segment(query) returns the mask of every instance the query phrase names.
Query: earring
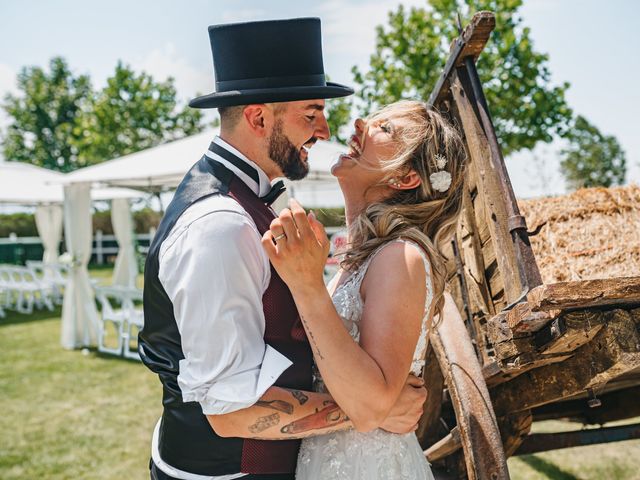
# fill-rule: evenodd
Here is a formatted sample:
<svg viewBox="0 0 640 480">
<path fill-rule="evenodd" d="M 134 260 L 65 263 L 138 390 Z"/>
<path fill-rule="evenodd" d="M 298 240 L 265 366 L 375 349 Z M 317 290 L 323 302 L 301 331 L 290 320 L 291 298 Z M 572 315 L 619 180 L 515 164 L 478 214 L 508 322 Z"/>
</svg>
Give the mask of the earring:
<svg viewBox="0 0 640 480">
<path fill-rule="evenodd" d="M 401 184 L 397 179 L 390 179 L 388 183 L 393 186 L 397 188 L 398 188 L 402 185 Z"/>
</svg>

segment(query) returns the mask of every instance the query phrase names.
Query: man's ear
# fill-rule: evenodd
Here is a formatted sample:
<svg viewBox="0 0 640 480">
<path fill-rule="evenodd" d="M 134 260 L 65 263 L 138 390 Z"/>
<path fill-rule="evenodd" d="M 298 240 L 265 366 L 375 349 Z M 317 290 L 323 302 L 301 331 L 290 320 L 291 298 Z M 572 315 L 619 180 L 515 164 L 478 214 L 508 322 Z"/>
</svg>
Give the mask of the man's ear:
<svg viewBox="0 0 640 480">
<path fill-rule="evenodd" d="M 405 190 L 413 189 L 417 187 L 421 184 L 421 179 L 415 170 L 411 169 L 406 175 L 402 176 L 399 180 L 399 185 L 395 187 L 398 189 Z"/>
<path fill-rule="evenodd" d="M 243 111 L 243 118 L 249 129 L 258 136 L 263 137 L 267 135 L 266 126 L 268 122 L 266 117 L 272 116 L 272 113 L 265 104 L 253 104 L 245 107 Z"/>
</svg>

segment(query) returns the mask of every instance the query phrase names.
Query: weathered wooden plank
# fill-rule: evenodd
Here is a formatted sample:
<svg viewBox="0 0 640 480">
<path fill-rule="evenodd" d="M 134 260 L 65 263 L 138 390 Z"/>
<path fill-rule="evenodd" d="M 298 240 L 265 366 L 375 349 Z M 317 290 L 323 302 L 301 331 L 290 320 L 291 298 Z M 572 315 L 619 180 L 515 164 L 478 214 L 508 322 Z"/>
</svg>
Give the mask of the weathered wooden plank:
<svg viewBox="0 0 640 480">
<path fill-rule="evenodd" d="M 465 58 L 472 56 L 475 60 L 483 49 L 487 42 L 491 32 L 495 27 L 495 17 L 492 12 L 484 11 L 476 13 L 470 22 L 465 28 L 461 36 L 453 41 L 450 47 L 450 56 L 428 100 L 428 105 L 435 105 L 447 96 L 447 91 L 450 84 L 450 75 L 454 68 L 461 65 Z"/>
<path fill-rule="evenodd" d="M 463 251 L 469 274 L 471 278 L 467 283 L 475 287 L 474 293 L 479 296 L 477 306 L 484 316 L 494 315 L 495 311 L 485 277 L 485 261 L 482 252 L 482 246 L 479 238 L 477 225 L 473 213 L 473 207 L 469 192 L 465 191 L 463 194 L 463 212 L 464 224 L 470 236 L 463 243 Z"/>
<path fill-rule="evenodd" d="M 484 202 L 486 210 L 485 218 L 477 223 L 488 225 L 491 235 L 499 271 L 494 274 L 493 283 L 497 285 L 498 277 L 502 276 L 506 279 L 503 283 L 508 301 L 513 301 L 521 295 L 522 287 L 518 273 L 517 261 L 510 233 L 507 228 L 508 219 L 500 184 L 493 172 L 491 164 L 491 151 L 485 134 L 468 97 L 468 90 L 463 87 L 457 73 L 451 75 L 454 80 L 450 87 L 459 112 L 471 160 L 478 170 L 478 199 Z M 496 290 L 491 285 L 491 279 L 489 279 L 492 295 Z"/>
<path fill-rule="evenodd" d="M 542 327 L 550 322 L 560 314 L 560 310 L 553 310 L 546 312 L 533 312 L 528 302 L 520 302 L 506 313 L 506 321 L 510 329 L 514 332 L 525 332 L 529 333 L 538 331 Z"/>
<path fill-rule="evenodd" d="M 531 290 L 527 295 L 527 299 L 532 311 L 547 311 L 557 309 L 571 309 L 619 305 L 640 305 L 640 276 L 635 277 L 626 277 L 566 282 L 561 282 L 545 285 L 541 285 Z"/>
<path fill-rule="evenodd" d="M 424 453 L 429 462 L 436 462 L 448 456 L 462 448 L 462 441 L 458 427 L 454 427 L 449 434 L 429 447 Z"/>
<path fill-rule="evenodd" d="M 538 433 L 529 435 L 514 455 L 522 455 L 574 447 L 606 443 L 640 438 L 640 423 L 611 427 L 607 427 L 596 429 L 590 429 L 567 432 L 549 433 Z"/>
<path fill-rule="evenodd" d="M 534 339 L 538 351 L 548 354 L 552 354 L 565 353 L 573 351 L 592 340 L 604 325 L 605 317 L 601 312 L 593 311 L 577 311 L 567 313 L 552 321 L 550 325 L 541 329 L 535 336 Z"/>
<path fill-rule="evenodd" d="M 601 406 L 593 408 L 588 405 L 587 398 L 581 398 L 544 405 L 533 410 L 534 421 L 539 421 L 566 418 L 585 424 L 601 424 L 640 416 L 640 386 L 637 386 L 597 395 L 597 399 L 601 402 Z"/>
<path fill-rule="evenodd" d="M 521 412 L 517 412 L 498 418 L 498 422 L 506 456 L 509 457 L 516 451 L 530 432 L 532 423 L 532 415 L 530 410 Z"/>
<path fill-rule="evenodd" d="M 623 374 L 640 366 L 640 309 L 628 311 L 618 309 L 604 313 L 607 323 L 591 341 L 574 352 L 572 357 L 560 363 L 537 368 L 491 389 L 494 408 L 498 415 L 504 415 L 511 412 L 519 411 L 554 402 L 570 397 L 590 388 L 596 388 Z"/>
</svg>

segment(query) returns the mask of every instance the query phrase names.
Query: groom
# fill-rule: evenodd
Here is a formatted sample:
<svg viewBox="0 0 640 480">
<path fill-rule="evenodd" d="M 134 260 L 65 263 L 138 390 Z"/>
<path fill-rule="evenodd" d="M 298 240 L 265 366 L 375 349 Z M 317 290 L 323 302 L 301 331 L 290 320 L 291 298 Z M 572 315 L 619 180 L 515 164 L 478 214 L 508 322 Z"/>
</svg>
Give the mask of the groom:
<svg viewBox="0 0 640 480">
<path fill-rule="evenodd" d="M 275 215 L 270 206 L 283 189 L 281 181 L 271 187 L 271 179 L 284 176 L 294 180 L 303 178 L 309 170 L 308 151 L 317 141 L 329 139 L 329 129 L 324 114 L 324 99 L 351 95 L 353 89 L 324 80 L 319 18 L 296 19 L 211 26 L 209 30 L 216 78 L 216 92 L 191 100 L 192 108 L 219 108 L 221 133 L 181 182 L 150 247 L 145 270 L 144 306 L 145 324 L 139 336 L 139 350 L 143 363 L 160 377 L 163 388 L 163 412 L 152 437 L 151 479 L 233 479 L 238 478 L 293 479 L 300 438 L 350 428 L 350 422 L 329 395 L 312 392 L 312 353 L 290 292 L 271 266 L 260 241 Z M 414 379 L 409 381 L 383 427 L 398 433 L 409 432 L 419 419 L 426 394 Z"/>
</svg>

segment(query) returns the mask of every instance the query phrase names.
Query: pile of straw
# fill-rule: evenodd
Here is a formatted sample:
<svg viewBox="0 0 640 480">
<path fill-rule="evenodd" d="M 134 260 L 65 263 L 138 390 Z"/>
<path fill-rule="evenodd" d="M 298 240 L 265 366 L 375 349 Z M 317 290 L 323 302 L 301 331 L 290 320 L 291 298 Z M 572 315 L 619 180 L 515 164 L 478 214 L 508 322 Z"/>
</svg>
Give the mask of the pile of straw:
<svg viewBox="0 0 640 480">
<path fill-rule="evenodd" d="M 534 231 L 538 226 L 543 225 L 538 234 L 531 237 L 531 242 L 544 283 L 640 275 L 640 188 L 636 185 L 622 187 L 581 189 L 569 195 L 539 199 L 518 201 L 521 211 L 526 218 L 529 231 Z"/>
</svg>

